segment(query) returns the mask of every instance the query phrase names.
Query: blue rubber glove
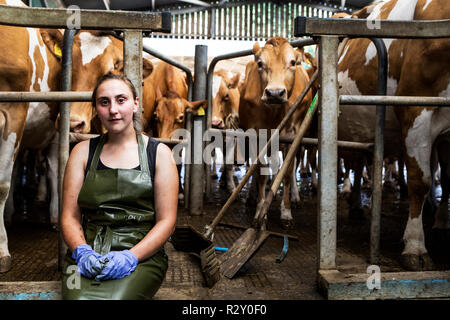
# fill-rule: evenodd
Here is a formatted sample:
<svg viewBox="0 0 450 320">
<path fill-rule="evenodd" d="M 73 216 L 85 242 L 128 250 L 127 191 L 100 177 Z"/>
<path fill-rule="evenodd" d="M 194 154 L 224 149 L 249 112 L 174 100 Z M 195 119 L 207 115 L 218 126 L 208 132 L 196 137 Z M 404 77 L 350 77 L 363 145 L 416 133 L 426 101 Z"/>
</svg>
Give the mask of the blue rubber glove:
<svg viewBox="0 0 450 320">
<path fill-rule="evenodd" d="M 102 260 L 105 265 L 103 269 L 99 275 L 94 278 L 98 281 L 102 280 L 115 279 L 119 279 L 124 277 L 130 274 L 136 269 L 138 263 L 138 259 L 131 251 L 127 250 L 123 250 L 121 251 L 112 251 L 102 257 Z"/>
<path fill-rule="evenodd" d="M 92 279 L 100 273 L 103 267 L 100 259 L 101 255 L 95 252 L 92 247 L 86 244 L 82 244 L 77 246 L 73 252 L 72 257 L 75 261 L 78 267 L 78 272 L 85 277 Z"/>
</svg>

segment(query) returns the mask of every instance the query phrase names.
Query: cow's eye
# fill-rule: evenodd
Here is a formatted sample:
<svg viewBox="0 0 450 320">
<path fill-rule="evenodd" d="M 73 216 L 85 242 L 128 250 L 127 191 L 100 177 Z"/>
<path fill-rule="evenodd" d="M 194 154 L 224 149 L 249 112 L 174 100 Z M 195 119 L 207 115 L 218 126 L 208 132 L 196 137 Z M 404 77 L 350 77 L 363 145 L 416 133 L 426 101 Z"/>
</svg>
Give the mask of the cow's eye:
<svg viewBox="0 0 450 320">
<path fill-rule="evenodd" d="M 293 67 L 296 65 L 296 61 L 295 60 L 291 60 L 290 62 L 290 66 Z"/>
<path fill-rule="evenodd" d="M 263 62 L 262 61 L 259 61 L 257 62 L 258 68 L 263 68 Z"/>
</svg>

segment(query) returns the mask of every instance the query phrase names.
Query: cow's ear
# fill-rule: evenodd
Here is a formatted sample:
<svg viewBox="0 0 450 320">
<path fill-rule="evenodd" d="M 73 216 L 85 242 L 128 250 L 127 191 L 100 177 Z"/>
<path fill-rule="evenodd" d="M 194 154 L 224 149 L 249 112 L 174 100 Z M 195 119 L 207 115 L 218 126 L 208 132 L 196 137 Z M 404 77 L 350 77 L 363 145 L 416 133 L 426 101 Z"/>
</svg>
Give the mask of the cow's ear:
<svg viewBox="0 0 450 320">
<path fill-rule="evenodd" d="M 44 42 L 49 50 L 60 62 L 62 59 L 63 34 L 60 30 L 56 29 L 40 29 L 40 33 Z"/>
<path fill-rule="evenodd" d="M 317 68 L 318 66 L 317 59 L 312 56 L 309 52 L 305 52 L 305 57 L 306 63 L 310 64 L 313 68 Z"/>
<path fill-rule="evenodd" d="M 231 80 L 230 84 L 230 88 L 234 88 L 233 89 L 238 87 L 239 82 L 240 78 L 240 73 L 237 73 Z"/>
<path fill-rule="evenodd" d="M 205 108 L 207 108 L 207 100 L 198 100 L 200 101 L 196 101 L 190 102 L 186 101 L 185 111 L 187 112 L 191 112 L 197 115 L 205 115 L 204 107 Z"/>
<path fill-rule="evenodd" d="M 261 48 L 258 42 L 256 42 L 253 47 L 253 53 L 255 56 L 255 60 L 257 55 L 258 57 L 261 50 Z"/>
<path fill-rule="evenodd" d="M 155 90 L 156 96 L 156 101 L 158 101 L 162 98 L 162 94 L 159 86 L 157 86 Z"/>
<path fill-rule="evenodd" d="M 302 63 L 302 62 L 306 62 L 307 63 L 305 59 L 305 53 L 303 48 L 297 48 L 295 52 L 296 56 L 296 64 L 298 65 Z"/>
<path fill-rule="evenodd" d="M 153 65 L 151 61 L 146 58 L 143 58 L 143 79 L 144 79 L 150 75 L 152 73 L 153 69 Z"/>
</svg>

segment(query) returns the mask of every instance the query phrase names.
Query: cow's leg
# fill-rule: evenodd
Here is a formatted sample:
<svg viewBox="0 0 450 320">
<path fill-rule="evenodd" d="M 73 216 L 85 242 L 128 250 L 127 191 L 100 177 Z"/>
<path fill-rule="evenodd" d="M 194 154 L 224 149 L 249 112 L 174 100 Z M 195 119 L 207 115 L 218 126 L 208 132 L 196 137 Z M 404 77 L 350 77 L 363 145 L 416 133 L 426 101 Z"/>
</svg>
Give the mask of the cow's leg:
<svg viewBox="0 0 450 320">
<path fill-rule="evenodd" d="M 300 178 L 307 178 L 308 174 L 307 162 L 305 160 L 305 155 L 307 152 L 305 147 L 303 146 L 302 145 L 299 154 L 299 158 L 300 174 Z"/>
<path fill-rule="evenodd" d="M 350 196 L 348 200 L 349 210 L 349 218 L 353 220 L 359 220 L 364 219 L 364 212 L 362 208 L 361 199 L 361 182 L 363 167 L 363 161 L 359 160 L 354 161 L 354 181 Z"/>
<path fill-rule="evenodd" d="M 291 196 L 291 204 L 297 206 L 301 203 L 300 195 L 299 190 L 297 183 L 296 174 L 297 164 L 297 160 L 295 157 L 293 161 L 294 162 L 292 168 L 292 174 L 290 174 L 290 176 L 292 180 L 290 184 L 291 186 L 290 190 Z"/>
<path fill-rule="evenodd" d="M 294 160 L 290 165 L 283 179 L 283 197 L 280 209 L 281 213 L 280 217 L 281 225 L 283 229 L 291 229 L 294 225 L 294 223 L 291 211 L 291 205 L 290 194 L 289 190 L 291 189 L 292 174 L 294 166 Z"/>
<path fill-rule="evenodd" d="M 402 158 L 398 159 L 398 182 L 400 189 L 400 194 L 401 198 L 407 198 L 408 196 L 408 188 L 406 182 L 404 173 L 405 165 L 405 164 Z"/>
<path fill-rule="evenodd" d="M 21 164 L 23 167 L 23 162 L 18 160 L 22 159 L 18 157 L 14 164 L 11 179 L 11 183 L 9 192 L 5 205 L 4 216 L 5 226 L 12 225 L 13 220 L 13 216 L 16 210 L 14 198 L 14 193 L 21 190 L 17 190 L 16 185 L 19 183 L 21 183 L 22 179 L 21 175 L 19 175 L 20 170 L 19 169 Z"/>
<path fill-rule="evenodd" d="M 58 184 L 58 172 L 59 164 L 58 159 L 59 133 L 56 133 L 53 138 L 48 147 L 47 157 L 47 176 L 48 184 L 50 187 L 50 208 L 49 206 L 50 214 L 50 223 L 55 230 L 58 226 L 59 199 Z"/>
<path fill-rule="evenodd" d="M 41 153 L 43 152 L 38 152 L 37 159 L 37 168 L 39 176 L 38 183 L 38 188 L 36 198 L 36 202 L 40 204 L 45 204 L 47 200 L 47 177 L 46 179 L 47 171 L 47 164 L 46 157 Z"/>
<path fill-rule="evenodd" d="M 318 147 L 314 146 L 309 149 L 308 156 L 308 161 L 311 167 L 311 189 L 313 193 L 317 192 L 318 188 L 317 168 L 316 156 L 317 152 L 317 148 Z"/>
<path fill-rule="evenodd" d="M 21 134 L 23 131 L 24 123 L 16 123 L 17 126 L 8 125 L 6 113 L 0 109 L 0 190 L 0 272 L 6 272 L 10 270 L 11 266 L 11 256 L 8 249 L 8 244 L 7 235 L 4 222 L 4 212 L 6 200 L 8 196 L 11 184 L 11 179 L 15 156 L 21 139 Z M 17 111 L 19 114 L 19 104 L 17 104 Z M 20 135 L 16 134 L 20 131 Z"/>
<path fill-rule="evenodd" d="M 450 179 L 450 142 L 444 141 L 438 145 L 438 154 L 440 169 L 441 190 L 442 190 L 441 200 L 435 214 L 433 228 L 433 243 L 440 249 L 449 244 L 450 236 L 450 227 L 448 206 Z M 448 248 L 444 249 L 448 251 Z"/>
<path fill-rule="evenodd" d="M 235 176 L 234 171 L 234 166 L 231 164 L 226 164 L 225 167 L 226 168 L 224 173 L 226 176 L 226 182 L 227 190 L 231 193 L 233 192 L 236 187 L 234 179 Z"/>
<path fill-rule="evenodd" d="M 425 239 L 422 218 L 422 211 L 425 200 L 431 188 L 431 179 L 430 172 L 423 172 L 421 168 L 426 168 L 423 166 L 419 167 L 416 159 L 408 156 L 406 160 L 408 184 L 408 192 L 410 196 L 409 206 L 409 215 L 406 227 L 403 235 L 404 249 L 402 253 L 402 264 L 407 270 L 419 271 L 432 269 L 433 265 L 432 261 L 425 247 Z"/>
<path fill-rule="evenodd" d="M 348 200 L 350 197 L 352 188 L 350 178 L 350 174 L 351 166 L 348 160 L 344 160 L 344 164 L 345 170 L 343 186 L 341 192 L 341 196 L 346 199 Z"/>
</svg>

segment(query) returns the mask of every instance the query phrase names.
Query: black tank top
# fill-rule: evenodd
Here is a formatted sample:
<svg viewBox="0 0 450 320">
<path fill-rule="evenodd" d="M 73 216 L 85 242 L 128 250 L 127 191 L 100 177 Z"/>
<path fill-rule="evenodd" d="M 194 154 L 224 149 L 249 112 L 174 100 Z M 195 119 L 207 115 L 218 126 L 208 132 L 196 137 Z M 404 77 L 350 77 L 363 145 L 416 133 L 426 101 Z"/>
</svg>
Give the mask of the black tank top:
<svg viewBox="0 0 450 320">
<path fill-rule="evenodd" d="M 156 153 L 158 145 L 160 142 L 150 137 L 149 138 L 148 143 L 146 148 L 149 168 L 153 186 L 154 184 L 155 169 L 156 159 Z M 97 137 L 90 139 L 89 144 L 89 152 L 88 159 L 85 170 L 85 178 L 86 176 L 91 164 L 95 150 L 100 140 L 101 135 Z M 102 163 L 100 158 L 97 166 L 97 170 L 112 169 Z M 135 170 L 140 170 L 140 165 L 136 166 L 138 167 L 132 168 Z"/>
</svg>

